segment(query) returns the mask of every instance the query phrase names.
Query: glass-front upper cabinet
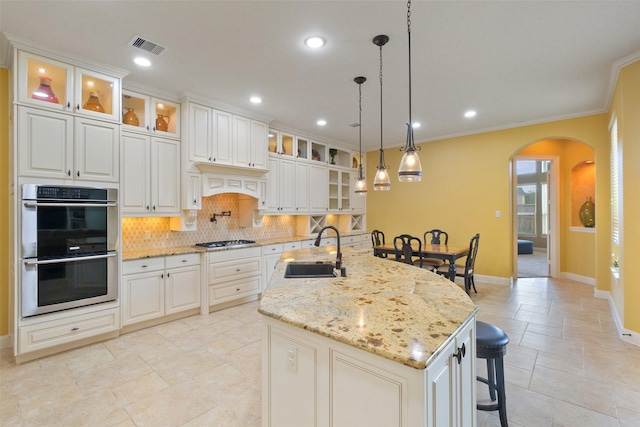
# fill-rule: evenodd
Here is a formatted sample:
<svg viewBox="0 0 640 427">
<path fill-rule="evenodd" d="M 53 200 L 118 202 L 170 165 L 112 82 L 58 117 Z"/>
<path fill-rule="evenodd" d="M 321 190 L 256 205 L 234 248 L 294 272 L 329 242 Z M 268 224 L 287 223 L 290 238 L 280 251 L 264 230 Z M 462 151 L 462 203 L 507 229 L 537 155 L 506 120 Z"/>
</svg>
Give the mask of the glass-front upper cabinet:
<svg viewBox="0 0 640 427">
<path fill-rule="evenodd" d="M 268 149 L 269 153 L 284 156 L 293 156 L 295 149 L 295 140 L 294 136 L 277 130 L 271 129 L 268 134 Z"/>
<path fill-rule="evenodd" d="M 122 90 L 122 122 L 125 130 L 144 132 L 160 133 L 164 136 L 169 136 L 180 137 L 180 105 L 174 102 L 157 98 L 127 90 Z"/>
<path fill-rule="evenodd" d="M 297 158 L 300 159 L 304 159 L 308 160 L 309 158 L 309 150 L 310 144 L 308 139 L 300 137 L 296 137 L 297 153 Z"/>
<path fill-rule="evenodd" d="M 19 102 L 44 108 L 80 114 L 96 118 L 119 121 L 120 113 L 120 78 L 97 72 L 88 70 L 48 58 L 22 51 L 18 51 L 18 98 Z"/>
</svg>

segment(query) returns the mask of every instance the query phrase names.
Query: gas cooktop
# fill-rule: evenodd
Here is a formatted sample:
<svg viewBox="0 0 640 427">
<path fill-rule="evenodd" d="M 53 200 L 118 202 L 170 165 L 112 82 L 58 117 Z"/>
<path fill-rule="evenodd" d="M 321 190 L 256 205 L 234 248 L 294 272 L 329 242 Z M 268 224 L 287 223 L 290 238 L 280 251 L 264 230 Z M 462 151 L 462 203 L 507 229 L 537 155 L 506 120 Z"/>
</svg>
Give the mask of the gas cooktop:
<svg viewBox="0 0 640 427">
<path fill-rule="evenodd" d="M 251 240 L 239 239 L 241 240 L 235 240 L 215 241 L 211 242 L 197 243 L 196 246 L 208 248 L 234 247 L 240 247 L 255 244 L 257 241 Z"/>
</svg>

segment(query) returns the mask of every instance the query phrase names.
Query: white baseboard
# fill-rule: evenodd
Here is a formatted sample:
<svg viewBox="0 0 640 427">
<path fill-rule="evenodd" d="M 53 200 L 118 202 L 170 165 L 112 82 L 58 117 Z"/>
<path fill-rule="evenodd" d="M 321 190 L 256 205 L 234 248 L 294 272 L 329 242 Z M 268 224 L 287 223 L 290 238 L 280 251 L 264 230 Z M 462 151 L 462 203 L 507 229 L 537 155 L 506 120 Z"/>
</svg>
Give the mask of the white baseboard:
<svg viewBox="0 0 640 427">
<path fill-rule="evenodd" d="M 623 323 L 621 319 L 611 296 L 610 292 L 596 289 L 594 291 L 594 297 L 608 300 L 609 304 L 614 320 L 619 337 L 624 341 L 635 345 L 640 347 L 640 334 L 636 332 L 625 329 Z"/>
<path fill-rule="evenodd" d="M 511 278 L 507 277 L 488 276 L 475 274 L 474 277 L 476 283 L 484 283 L 502 285 L 511 286 L 512 282 Z"/>
<path fill-rule="evenodd" d="M 12 343 L 11 342 L 11 336 L 9 335 L 3 335 L 5 336 L 0 336 L 0 348 L 4 348 L 11 347 Z"/>
<path fill-rule="evenodd" d="M 594 286 L 596 285 L 596 283 L 595 278 L 588 277 L 566 272 L 562 272 L 559 274 L 559 278 L 563 278 L 568 279 L 579 282 Z"/>
</svg>

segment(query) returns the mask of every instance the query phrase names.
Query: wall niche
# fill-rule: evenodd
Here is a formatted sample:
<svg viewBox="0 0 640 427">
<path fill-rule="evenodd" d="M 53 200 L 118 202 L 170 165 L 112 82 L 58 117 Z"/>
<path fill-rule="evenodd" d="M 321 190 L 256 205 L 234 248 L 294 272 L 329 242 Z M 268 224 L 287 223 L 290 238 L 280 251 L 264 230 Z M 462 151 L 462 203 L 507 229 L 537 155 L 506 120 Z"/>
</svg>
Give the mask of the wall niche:
<svg viewBox="0 0 640 427">
<path fill-rule="evenodd" d="M 580 216 L 581 207 L 590 199 L 595 205 L 595 163 L 590 160 L 586 160 L 579 163 L 574 166 L 571 171 L 571 227 L 585 227 L 582 222 Z"/>
</svg>

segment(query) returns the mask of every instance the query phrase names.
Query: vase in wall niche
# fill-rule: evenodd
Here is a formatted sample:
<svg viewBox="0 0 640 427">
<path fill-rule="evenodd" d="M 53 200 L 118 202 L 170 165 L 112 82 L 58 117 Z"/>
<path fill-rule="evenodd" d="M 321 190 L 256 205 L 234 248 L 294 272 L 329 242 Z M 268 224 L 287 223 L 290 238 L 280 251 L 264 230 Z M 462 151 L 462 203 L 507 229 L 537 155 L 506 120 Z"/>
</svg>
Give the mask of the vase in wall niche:
<svg viewBox="0 0 640 427">
<path fill-rule="evenodd" d="M 84 103 L 83 109 L 99 112 L 104 113 L 105 111 L 99 100 L 99 95 L 98 91 L 92 90 L 90 94 L 89 98 L 85 104 Z"/>
<path fill-rule="evenodd" d="M 580 220 L 584 227 L 591 228 L 595 227 L 595 205 L 593 202 L 591 197 L 587 197 L 587 201 L 584 202 L 579 211 Z"/>
<path fill-rule="evenodd" d="M 158 114 L 156 120 L 156 130 L 162 131 L 166 132 L 168 129 L 168 125 L 170 121 L 170 120 L 169 116 Z"/>
<path fill-rule="evenodd" d="M 32 93 L 32 98 L 44 101 L 58 104 L 59 100 L 54 93 L 51 88 L 51 83 L 52 79 L 46 76 L 39 76 L 40 84 L 37 90 Z"/>
</svg>

